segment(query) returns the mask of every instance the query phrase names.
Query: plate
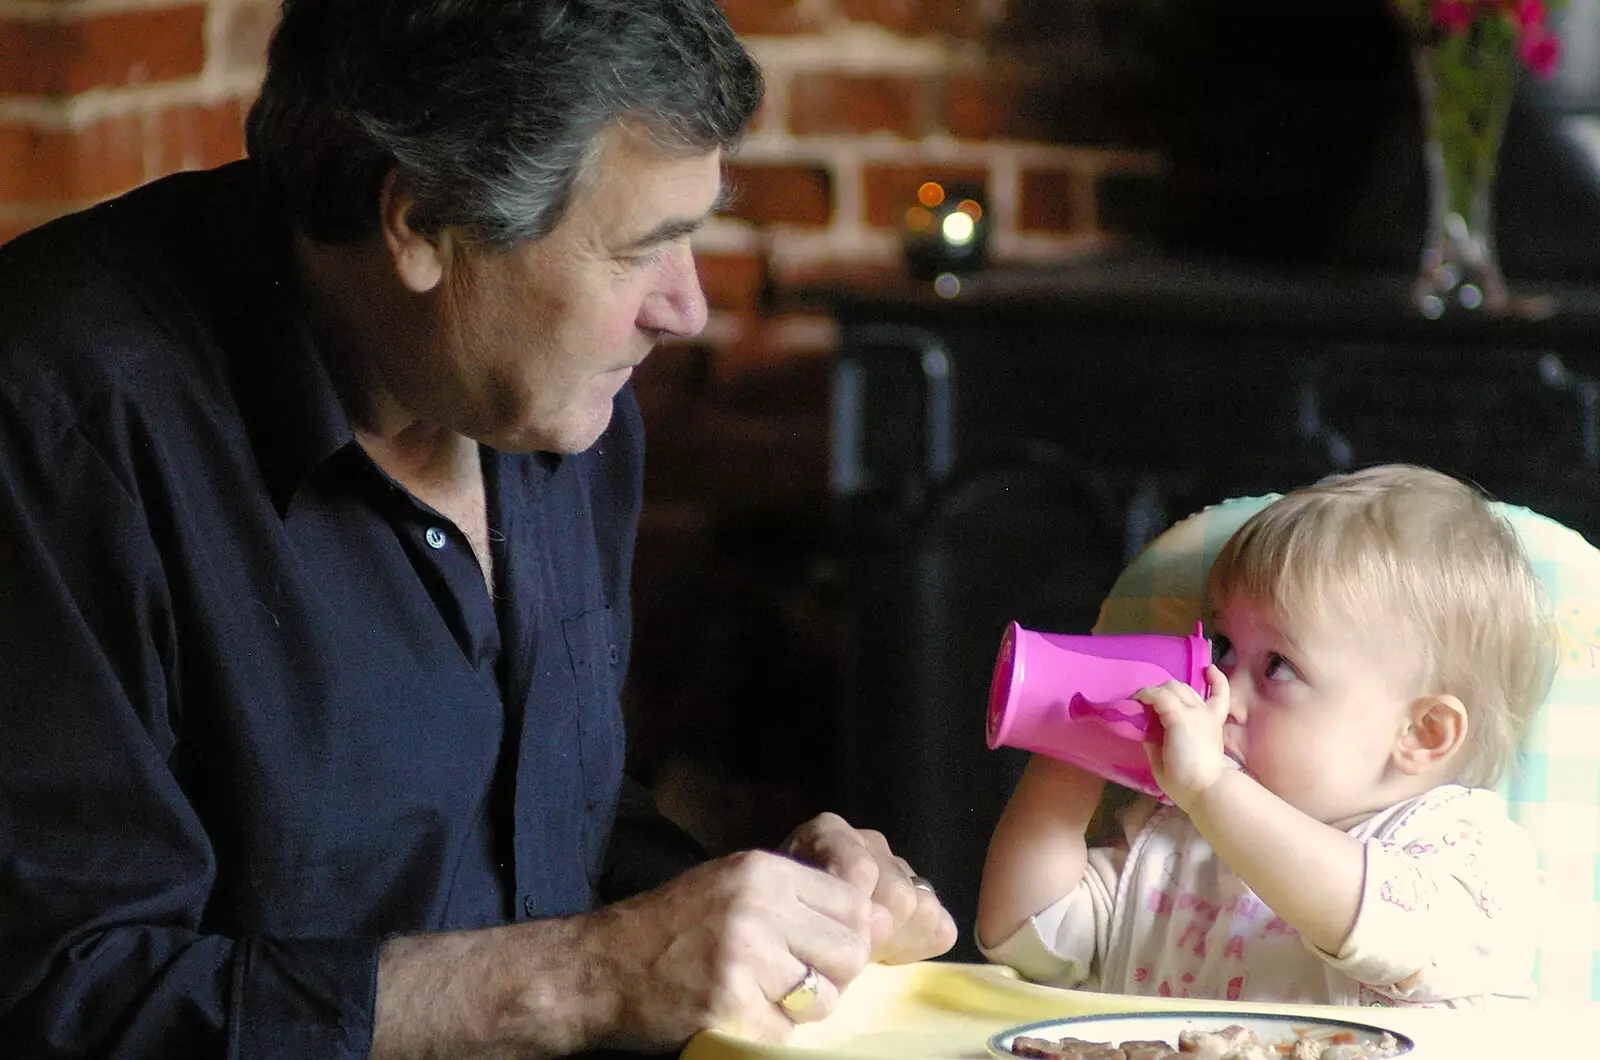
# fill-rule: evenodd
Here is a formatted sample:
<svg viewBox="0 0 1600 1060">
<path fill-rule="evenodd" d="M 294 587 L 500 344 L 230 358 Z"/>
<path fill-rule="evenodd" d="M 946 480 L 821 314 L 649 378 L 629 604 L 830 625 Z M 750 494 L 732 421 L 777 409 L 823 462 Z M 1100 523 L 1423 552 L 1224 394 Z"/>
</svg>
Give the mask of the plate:
<svg viewBox="0 0 1600 1060">
<path fill-rule="evenodd" d="M 987 1043 L 989 1053 L 1000 1060 L 1016 1060 L 1010 1044 L 1018 1035 L 1056 1040 L 1067 1037 L 1114 1044 L 1135 1040 L 1157 1040 L 1176 1046 L 1179 1033 L 1184 1030 L 1216 1030 L 1235 1025 L 1251 1030 L 1263 1044 L 1292 1043 L 1300 1033 L 1318 1036 L 1349 1032 L 1359 1044 L 1376 1044 L 1386 1032 L 1396 1040 L 1402 1057 L 1415 1049 L 1412 1039 L 1400 1032 L 1365 1023 L 1326 1019 L 1309 1019 L 1304 1016 L 1196 1010 L 1113 1014 L 1064 1018 L 1014 1027 L 991 1036 Z"/>
</svg>

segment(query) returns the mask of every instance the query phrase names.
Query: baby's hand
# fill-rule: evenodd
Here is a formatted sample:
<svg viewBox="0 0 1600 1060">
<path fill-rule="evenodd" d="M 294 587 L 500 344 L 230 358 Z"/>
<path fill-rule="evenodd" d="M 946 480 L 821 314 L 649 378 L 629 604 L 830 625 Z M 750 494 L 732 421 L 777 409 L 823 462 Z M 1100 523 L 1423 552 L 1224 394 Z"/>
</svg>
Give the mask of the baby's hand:
<svg viewBox="0 0 1600 1060">
<path fill-rule="evenodd" d="M 1133 698 L 1150 706 L 1161 721 L 1161 728 L 1145 746 L 1155 778 L 1164 793 L 1178 806 L 1186 810 L 1229 766 L 1224 752 L 1223 727 L 1229 713 L 1229 691 L 1227 679 L 1216 666 L 1208 666 L 1206 673 L 1210 696 L 1204 699 L 1186 683 L 1174 680 L 1136 692 Z"/>
</svg>

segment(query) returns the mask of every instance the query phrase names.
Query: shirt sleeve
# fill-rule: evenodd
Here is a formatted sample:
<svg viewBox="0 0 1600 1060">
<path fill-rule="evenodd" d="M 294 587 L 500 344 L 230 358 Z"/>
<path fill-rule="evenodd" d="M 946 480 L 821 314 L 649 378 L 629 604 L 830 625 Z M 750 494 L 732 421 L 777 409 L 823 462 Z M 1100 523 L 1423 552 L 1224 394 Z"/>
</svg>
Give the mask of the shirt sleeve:
<svg viewBox="0 0 1600 1060">
<path fill-rule="evenodd" d="M 217 882 L 217 856 L 210 829 L 227 823 L 202 820 L 180 785 L 185 710 L 197 718 L 203 707 L 181 683 L 182 655 L 148 506 L 137 502 L 135 477 L 112 470 L 137 466 L 137 440 L 109 459 L 64 409 L 0 380 L 0 671 L 0 1010 L 0 1052 L 26 1057 L 172 1058 L 365 1058 L 370 1052 L 380 939 L 301 939 L 219 934 L 201 928 Z"/>
<path fill-rule="evenodd" d="M 660 886 L 690 868 L 706 860 L 708 856 L 698 842 L 659 811 L 649 791 L 631 777 L 623 775 L 617 814 L 606 852 L 603 872 L 598 888 L 601 900 L 606 903 L 617 902 Z"/>
<path fill-rule="evenodd" d="M 1530 837 L 1506 816 L 1503 805 L 1493 792 L 1444 789 L 1365 844 L 1365 876 L 1358 918 L 1338 955 L 1320 954 L 1331 966 L 1397 1001 L 1413 1004 L 1445 1004 L 1492 997 L 1525 998 L 1533 996 L 1534 926 L 1538 881 L 1537 858 Z"/>
<path fill-rule="evenodd" d="M 1078 987 L 1097 979 L 1107 945 L 1111 916 L 1118 881 L 1126 859 L 1126 851 L 1116 848 L 1094 848 L 1090 850 L 1083 879 L 1075 889 L 1030 918 L 1012 936 L 993 947 L 977 946 L 989 961 L 1010 966 L 1027 979 L 1053 986 Z"/>
</svg>

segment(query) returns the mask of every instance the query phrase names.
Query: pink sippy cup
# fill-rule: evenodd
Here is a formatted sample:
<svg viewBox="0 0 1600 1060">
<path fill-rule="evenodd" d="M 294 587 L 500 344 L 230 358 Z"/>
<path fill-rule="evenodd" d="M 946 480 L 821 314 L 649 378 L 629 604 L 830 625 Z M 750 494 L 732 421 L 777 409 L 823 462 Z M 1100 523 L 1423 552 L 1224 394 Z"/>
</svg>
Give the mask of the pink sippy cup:
<svg viewBox="0 0 1600 1060">
<path fill-rule="evenodd" d="M 1141 689 L 1177 678 L 1206 695 L 1205 669 L 1211 662 L 1210 646 L 1198 622 L 1193 636 L 1146 634 L 1071 635 L 1030 631 L 1013 622 L 1005 630 L 993 675 L 987 719 L 988 747 L 1011 746 L 1071 763 L 1121 785 L 1161 797 L 1142 744 L 1154 722 L 1146 705 L 1129 697 Z"/>
</svg>

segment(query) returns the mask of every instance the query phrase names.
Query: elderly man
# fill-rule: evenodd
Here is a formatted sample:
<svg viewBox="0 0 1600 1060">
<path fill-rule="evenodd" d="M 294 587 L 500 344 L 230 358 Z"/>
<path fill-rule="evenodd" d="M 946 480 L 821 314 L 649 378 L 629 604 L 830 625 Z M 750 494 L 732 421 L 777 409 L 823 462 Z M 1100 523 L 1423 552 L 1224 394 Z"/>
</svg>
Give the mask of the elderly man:
<svg viewBox="0 0 1600 1060">
<path fill-rule="evenodd" d="M 687 240 L 720 200 L 720 162 L 759 104 L 760 76 L 711 0 L 288 0 L 249 128 L 250 160 L 164 180 L 20 238 L 0 251 L 0 601 L 0 1050 L 13 1057 L 504 1057 L 670 1048 L 710 1025 L 772 1038 L 825 1013 L 868 960 L 918 960 L 954 942 L 951 918 L 879 837 L 827 814 L 794 832 L 783 849 L 705 861 L 623 776 L 619 691 L 629 650 L 629 568 L 640 502 L 641 428 L 628 377 L 662 336 L 695 334 L 706 317 Z"/>
</svg>

